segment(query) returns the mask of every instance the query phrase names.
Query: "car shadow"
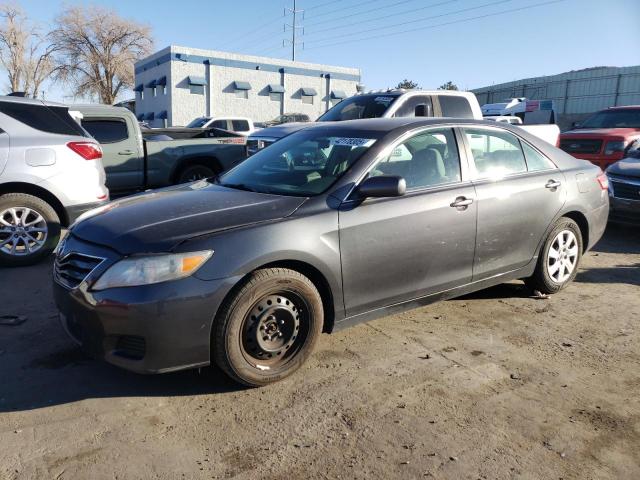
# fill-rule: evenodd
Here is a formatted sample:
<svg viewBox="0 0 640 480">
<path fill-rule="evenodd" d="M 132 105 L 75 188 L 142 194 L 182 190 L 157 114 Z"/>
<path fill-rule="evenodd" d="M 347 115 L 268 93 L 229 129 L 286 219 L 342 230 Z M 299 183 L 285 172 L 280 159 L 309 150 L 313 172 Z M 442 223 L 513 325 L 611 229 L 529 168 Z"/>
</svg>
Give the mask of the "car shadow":
<svg viewBox="0 0 640 480">
<path fill-rule="evenodd" d="M 640 286 L 640 263 L 633 265 L 618 265 L 613 267 L 599 268 L 590 268 L 579 272 L 576 277 L 575 281 L 581 283 L 617 284 L 626 284 Z"/>
<path fill-rule="evenodd" d="M 136 397 L 163 397 L 219 394 L 242 390 L 246 388 L 232 381 L 218 369 L 212 367 L 155 375 L 142 375 L 129 372 L 88 357 L 77 346 L 68 346 L 61 349 L 31 360 L 27 364 L 16 365 L 12 372 L 4 372 L 3 377 L 10 380 L 4 383 L 0 392 L 0 412 L 23 411 L 71 403 L 86 399 Z"/>
<path fill-rule="evenodd" d="M 526 298 L 530 297 L 532 293 L 531 289 L 527 287 L 524 283 L 518 282 L 507 283 L 501 284 L 468 294 L 461 297 L 458 297 L 454 300 L 467 300 L 490 299 Z"/>
<path fill-rule="evenodd" d="M 609 223 L 603 236 L 593 248 L 592 252 L 627 254 L 640 254 L 640 226 L 631 226 Z"/>
</svg>

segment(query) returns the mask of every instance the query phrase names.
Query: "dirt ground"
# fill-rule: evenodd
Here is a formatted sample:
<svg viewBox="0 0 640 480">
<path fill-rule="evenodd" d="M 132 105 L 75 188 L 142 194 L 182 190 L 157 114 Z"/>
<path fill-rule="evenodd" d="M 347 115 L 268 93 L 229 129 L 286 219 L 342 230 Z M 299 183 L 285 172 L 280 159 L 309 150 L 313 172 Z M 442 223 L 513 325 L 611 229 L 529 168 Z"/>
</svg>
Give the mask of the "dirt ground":
<svg viewBox="0 0 640 480">
<path fill-rule="evenodd" d="M 549 300 L 532 300 L 518 282 L 365 324 L 322 338 L 312 360 L 291 379 L 263 389 L 241 389 L 215 369 L 142 377 L 90 359 L 77 350 L 59 327 L 50 291 L 50 263 L 24 269 L 0 270 L 0 314 L 22 314 L 27 320 L 18 326 L 0 326 L 0 479 L 246 478 L 295 479 L 324 478 L 555 479 L 640 479 L 640 229 L 609 228 L 603 240 L 585 257 L 576 282 Z"/>
</svg>

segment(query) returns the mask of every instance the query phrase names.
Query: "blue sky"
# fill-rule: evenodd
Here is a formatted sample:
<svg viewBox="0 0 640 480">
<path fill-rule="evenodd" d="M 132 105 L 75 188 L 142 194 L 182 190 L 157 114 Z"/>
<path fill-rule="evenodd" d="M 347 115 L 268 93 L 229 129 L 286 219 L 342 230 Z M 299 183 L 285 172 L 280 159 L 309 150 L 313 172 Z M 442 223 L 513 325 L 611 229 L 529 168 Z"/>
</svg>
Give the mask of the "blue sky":
<svg viewBox="0 0 640 480">
<path fill-rule="evenodd" d="M 637 0 L 568 0 L 527 8 L 550 0 L 315 0 L 298 0 L 298 9 L 304 9 L 304 35 L 299 30 L 299 38 L 305 44 L 298 47 L 297 60 L 361 68 L 366 88 L 383 88 L 394 85 L 404 78 L 412 79 L 424 88 L 434 88 L 449 80 L 467 89 L 523 78 L 557 73 L 594 66 L 624 66 L 640 64 L 640 9 Z M 288 58 L 292 48 L 280 46 L 290 33 L 283 33 L 284 23 L 291 23 L 291 17 L 283 17 L 285 6 L 291 7 L 294 0 L 250 0 L 236 1 L 218 0 L 181 2 L 160 0 L 119 0 L 84 2 L 48 0 L 21 0 L 20 4 L 29 16 L 46 28 L 65 4 L 99 4 L 113 8 L 123 16 L 152 26 L 157 50 L 171 44 Z M 63 86 L 52 86 L 45 96 L 52 100 L 66 100 Z"/>
</svg>

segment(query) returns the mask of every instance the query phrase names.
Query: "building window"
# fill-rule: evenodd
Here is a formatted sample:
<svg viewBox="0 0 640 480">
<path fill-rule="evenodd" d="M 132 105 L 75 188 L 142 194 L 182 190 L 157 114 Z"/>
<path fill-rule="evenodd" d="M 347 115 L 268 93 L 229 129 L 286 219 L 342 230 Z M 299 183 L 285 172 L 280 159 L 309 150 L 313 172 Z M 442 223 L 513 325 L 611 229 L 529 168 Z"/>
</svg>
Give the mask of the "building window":
<svg viewBox="0 0 640 480">
<path fill-rule="evenodd" d="M 195 94 L 204 95 L 205 91 L 205 87 L 208 83 L 204 77 L 190 76 L 187 78 L 188 82 L 190 91 L 191 94 Z"/>
<path fill-rule="evenodd" d="M 281 93 L 275 92 L 271 92 L 269 95 L 271 101 L 280 102 L 282 101 L 282 98 L 283 94 Z"/>
<path fill-rule="evenodd" d="M 237 89 L 236 88 L 235 93 L 236 98 L 244 99 L 248 99 L 248 92 L 250 91 L 246 90 Z"/>
<path fill-rule="evenodd" d="M 166 85 L 163 85 L 162 88 L 162 94 L 164 95 L 168 94 L 167 93 Z"/>
<path fill-rule="evenodd" d="M 153 87 L 151 90 L 152 92 L 152 96 L 155 97 L 157 96 L 157 87 Z"/>
<path fill-rule="evenodd" d="M 314 96 L 308 95 L 302 95 L 301 97 L 303 105 L 304 104 L 308 104 L 313 105 L 314 101 Z"/>
<path fill-rule="evenodd" d="M 141 91 L 139 92 L 140 100 L 144 100 L 144 91 Z"/>
</svg>

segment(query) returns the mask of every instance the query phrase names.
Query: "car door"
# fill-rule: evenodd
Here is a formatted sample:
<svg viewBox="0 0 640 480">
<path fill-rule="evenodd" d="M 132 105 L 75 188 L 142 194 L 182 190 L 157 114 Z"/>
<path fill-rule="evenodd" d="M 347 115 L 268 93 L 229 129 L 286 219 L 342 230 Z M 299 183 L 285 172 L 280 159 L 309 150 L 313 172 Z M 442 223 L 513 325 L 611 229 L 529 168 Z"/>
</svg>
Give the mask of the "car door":
<svg viewBox="0 0 640 480">
<path fill-rule="evenodd" d="M 498 127 L 475 127 L 462 128 L 469 157 L 472 161 L 473 181 L 476 188 L 478 216 L 476 254 L 474 262 L 473 281 L 479 280 L 522 267 L 531 261 L 547 228 L 565 201 L 564 175 L 553 163 L 535 148 L 509 131 Z"/>
<path fill-rule="evenodd" d="M 128 190 L 142 186 L 144 175 L 144 154 L 137 134 L 138 130 L 129 119 L 120 117 L 102 116 L 93 116 L 89 114 L 85 114 L 81 124 L 101 145 L 103 152 L 103 163 L 106 174 L 106 185 L 110 191 Z"/>
<path fill-rule="evenodd" d="M 398 142 L 371 168 L 367 175 L 400 175 L 407 181 L 407 194 L 399 197 L 346 201 L 339 211 L 340 245 L 346 313 L 351 316 L 381 307 L 438 292 L 471 281 L 475 245 L 476 211 L 474 186 L 469 181 L 466 163 L 461 161 L 455 134 L 453 128 L 431 128 L 414 133 Z"/>
</svg>

